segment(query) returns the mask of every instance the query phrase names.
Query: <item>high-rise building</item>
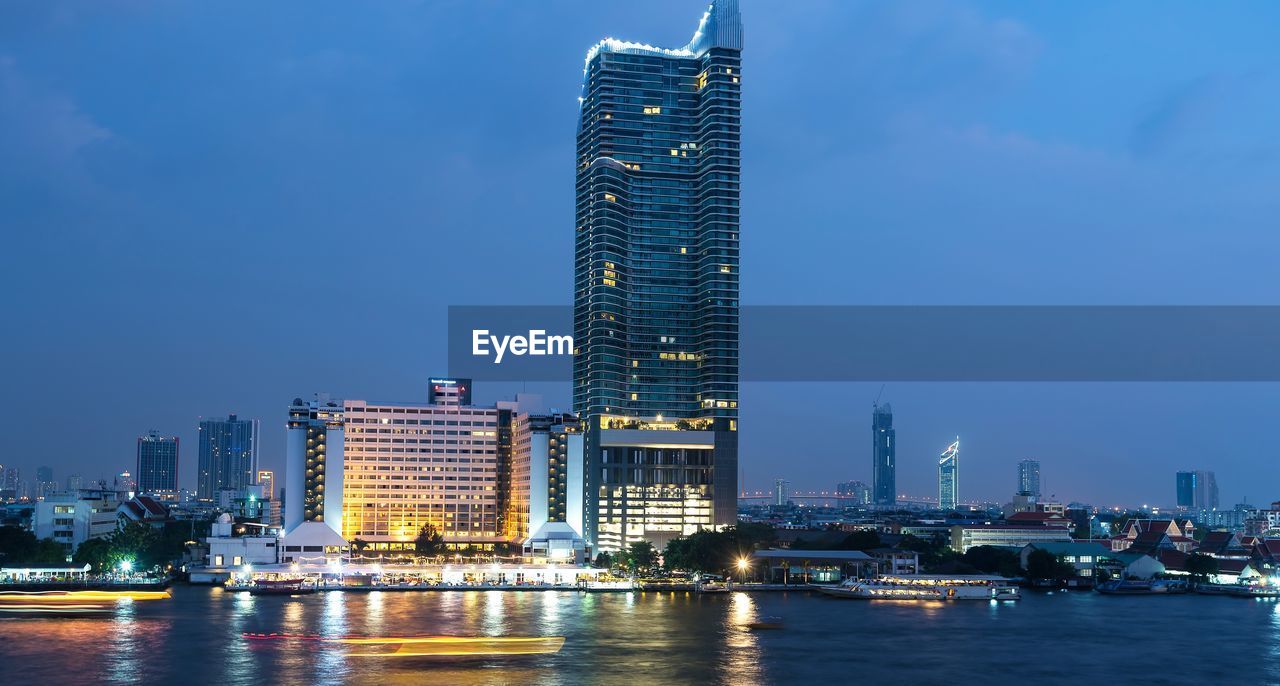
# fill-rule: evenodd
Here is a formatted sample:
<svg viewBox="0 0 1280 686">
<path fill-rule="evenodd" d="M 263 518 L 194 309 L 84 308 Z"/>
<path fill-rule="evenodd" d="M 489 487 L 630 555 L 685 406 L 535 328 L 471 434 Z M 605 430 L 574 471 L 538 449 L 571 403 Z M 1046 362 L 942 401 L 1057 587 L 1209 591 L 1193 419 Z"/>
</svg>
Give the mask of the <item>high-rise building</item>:
<svg viewBox="0 0 1280 686">
<path fill-rule="evenodd" d="M 131 496 L 137 492 L 137 480 L 127 469 L 114 477 L 113 482 L 113 488 L 118 492 L 127 493 Z"/>
<path fill-rule="evenodd" d="M 779 506 L 787 505 L 787 481 L 783 479 L 775 479 L 774 496 L 774 505 Z"/>
<path fill-rule="evenodd" d="M 896 504 L 896 456 L 895 451 L 896 435 L 893 426 L 893 418 L 891 406 L 887 403 L 873 405 L 872 435 L 873 443 L 873 502 L 878 506 L 892 506 Z"/>
<path fill-rule="evenodd" d="M 1024 459 L 1018 463 L 1018 487 L 1016 493 L 1020 495 L 1032 496 L 1036 498 L 1040 498 L 1041 492 L 1040 461 L 1032 459 Z"/>
<path fill-rule="evenodd" d="M 243 420 L 232 414 L 226 419 L 208 419 L 199 422 L 199 442 L 197 496 L 200 500 L 212 502 L 217 499 L 219 490 L 226 489 L 241 491 L 255 484 L 258 458 L 259 420 Z"/>
<path fill-rule="evenodd" d="M 577 134 L 575 291 L 574 300 L 574 408 L 585 424 L 586 495 L 585 537 L 597 550 L 612 551 L 642 539 L 656 543 L 701 529 L 732 525 L 736 518 L 738 382 L 740 100 L 742 25 L 737 0 L 714 0 L 688 45 L 671 50 L 609 38 L 587 52 Z"/>
<path fill-rule="evenodd" d="M 83 479 L 81 475 L 77 474 L 72 474 L 67 477 L 66 484 L 66 489 L 67 493 L 74 495 L 80 491 L 83 487 Z"/>
<path fill-rule="evenodd" d="M 54 473 L 52 468 L 48 466 L 42 466 L 36 469 L 37 478 L 36 487 L 36 494 L 38 498 L 44 498 L 53 494 L 58 491 L 58 485 L 54 479 Z"/>
<path fill-rule="evenodd" d="M 959 442 L 958 438 L 944 450 L 939 459 L 938 466 L 939 500 L 939 508 L 943 510 L 954 510 L 958 500 L 958 462 Z"/>
<path fill-rule="evenodd" d="M 1176 485 L 1177 507 L 1181 509 L 1193 509 L 1202 510 L 1217 509 L 1219 505 L 1219 493 L 1214 472 L 1210 471 L 1197 470 L 1195 471 L 1179 471 L 1176 476 Z"/>
<path fill-rule="evenodd" d="M 344 445 L 345 425 L 343 403 L 319 394 L 316 399 L 308 402 L 296 397 L 290 407 L 286 438 L 286 492 L 284 527 L 290 532 L 305 522 L 322 522 L 337 535 L 342 532 L 343 498 Z"/>
<path fill-rule="evenodd" d="M 518 412 L 514 418 L 509 494 L 505 521 L 506 537 L 513 542 L 522 542 L 535 535 L 548 524 L 565 524 L 580 538 L 583 528 L 583 437 L 581 423 L 573 414 L 536 414 Z"/>
<path fill-rule="evenodd" d="M 269 500 L 275 500 L 274 475 L 273 471 L 267 470 L 259 470 L 257 473 L 257 482 L 262 488 L 262 495 Z"/>
<path fill-rule="evenodd" d="M 837 485 L 836 492 L 846 506 L 855 505 L 863 505 L 870 504 L 872 500 L 871 496 L 872 490 L 870 486 L 864 482 L 856 480 L 854 481 L 842 482 Z"/>
<path fill-rule="evenodd" d="M 138 492 L 143 494 L 171 498 L 177 498 L 177 476 L 179 452 L 179 437 L 162 437 L 157 431 L 153 430 L 137 439 L 136 468 L 135 478 Z"/>
</svg>

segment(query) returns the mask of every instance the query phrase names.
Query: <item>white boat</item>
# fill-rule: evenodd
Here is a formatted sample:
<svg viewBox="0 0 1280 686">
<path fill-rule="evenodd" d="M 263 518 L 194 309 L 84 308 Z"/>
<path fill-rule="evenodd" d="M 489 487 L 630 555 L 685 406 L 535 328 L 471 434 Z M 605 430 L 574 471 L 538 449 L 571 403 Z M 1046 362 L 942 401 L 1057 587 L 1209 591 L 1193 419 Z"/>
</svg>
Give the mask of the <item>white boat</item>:
<svg viewBox="0 0 1280 686">
<path fill-rule="evenodd" d="M 938 601 L 961 600 L 1012 601 L 1021 599 L 1019 589 L 1005 577 L 990 575 L 896 575 L 876 577 L 869 579 L 849 579 L 837 586 L 813 586 L 821 592 L 835 597 L 880 600 L 927 600 Z"/>
</svg>

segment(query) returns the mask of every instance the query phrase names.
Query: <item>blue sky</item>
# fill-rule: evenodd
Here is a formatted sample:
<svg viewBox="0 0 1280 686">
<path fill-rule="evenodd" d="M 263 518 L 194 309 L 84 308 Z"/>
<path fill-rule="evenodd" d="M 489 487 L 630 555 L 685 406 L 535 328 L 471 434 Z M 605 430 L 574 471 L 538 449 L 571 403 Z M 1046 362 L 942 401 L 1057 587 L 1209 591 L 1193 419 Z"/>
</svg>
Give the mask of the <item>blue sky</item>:
<svg viewBox="0 0 1280 686">
<path fill-rule="evenodd" d="M 0 271 L 5 317 L 0 463 L 97 477 L 132 465 L 135 436 L 152 428 L 182 436 L 182 479 L 194 484 L 196 418 L 234 412 L 264 420 L 264 466 L 281 468 L 287 401 L 320 390 L 352 398 L 421 400 L 428 375 L 444 372 L 444 309 L 451 304 L 560 304 L 571 298 L 574 121 L 584 50 L 604 35 L 675 46 L 686 43 L 703 9 L 702 2 L 178 3 L 110 0 L 84 3 L 18 1 L 0 4 Z M 759 304 L 1265 304 L 1280 301 L 1274 266 L 1280 246 L 1280 137 L 1280 6 L 1273 3 L 744 2 L 743 302 Z M 884 392 L 898 416 L 900 491 L 934 493 L 936 453 L 961 435 L 961 499 L 1008 497 L 1019 458 L 1042 459 L 1047 490 L 1066 500 L 1168 504 L 1179 468 L 1214 469 L 1226 504 L 1275 499 L 1273 431 L 1280 393 L 1274 384 L 890 384 Z M 747 486 L 761 488 L 780 476 L 807 490 L 869 475 L 869 408 L 880 384 L 749 384 L 743 388 L 742 455 Z M 532 387 L 567 407 L 566 386 Z M 479 387 L 479 400 L 492 401 L 514 388 Z"/>
</svg>

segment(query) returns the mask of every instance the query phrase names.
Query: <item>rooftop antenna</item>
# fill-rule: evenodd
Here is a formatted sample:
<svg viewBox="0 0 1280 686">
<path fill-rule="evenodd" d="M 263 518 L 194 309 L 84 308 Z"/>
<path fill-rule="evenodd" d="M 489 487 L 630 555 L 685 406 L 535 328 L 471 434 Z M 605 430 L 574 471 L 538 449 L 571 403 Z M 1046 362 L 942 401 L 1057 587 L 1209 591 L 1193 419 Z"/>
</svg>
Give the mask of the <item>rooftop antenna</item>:
<svg viewBox="0 0 1280 686">
<path fill-rule="evenodd" d="M 873 407 L 878 406 L 878 402 L 882 395 L 885 385 L 883 383 L 873 403 Z"/>
</svg>

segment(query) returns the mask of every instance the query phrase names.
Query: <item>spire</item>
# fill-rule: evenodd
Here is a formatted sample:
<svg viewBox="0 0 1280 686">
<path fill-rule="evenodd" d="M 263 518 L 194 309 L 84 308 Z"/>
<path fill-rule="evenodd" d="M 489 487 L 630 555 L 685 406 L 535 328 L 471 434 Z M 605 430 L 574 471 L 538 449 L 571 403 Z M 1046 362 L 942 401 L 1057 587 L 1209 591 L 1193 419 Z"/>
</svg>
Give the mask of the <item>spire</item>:
<svg viewBox="0 0 1280 686">
<path fill-rule="evenodd" d="M 739 50 L 743 49 L 743 30 L 739 5 L 739 0 L 713 0 L 704 14 L 696 31 L 686 49 L 697 57 L 714 47 Z"/>
</svg>

